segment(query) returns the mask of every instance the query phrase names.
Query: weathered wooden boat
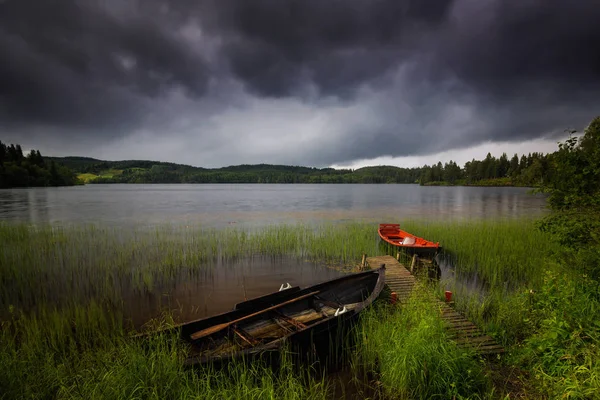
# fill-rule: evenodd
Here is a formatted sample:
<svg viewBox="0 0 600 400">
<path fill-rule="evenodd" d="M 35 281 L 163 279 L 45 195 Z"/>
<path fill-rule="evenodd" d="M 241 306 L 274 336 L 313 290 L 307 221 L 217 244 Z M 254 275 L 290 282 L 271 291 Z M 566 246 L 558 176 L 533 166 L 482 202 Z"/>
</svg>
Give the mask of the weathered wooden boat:
<svg viewBox="0 0 600 400">
<path fill-rule="evenodd" d="M 186 366 L 200 365 L 211 362 L 219 364 L 235 359 L 251 359 L 266 352 L 277 352 L 286 343 L 303 346 L 317 342 L 322 345 L 338 335 L 340 328 L 344 329 L 354 323 L 361 311 L 372 303 L 380 294 L 385 284 L 385 266 L 378 269 L 349 275 L 302 289 L 294 287 L 237 304 L 232 311 L 179 325 L 167 330 L 178 333 L 181 339 L 189 343 L 190 349 L 189 356 L 185 362 Z"/>
<path fill-rule="evenodd" d="M 378 232 L 381 239 L 393 246 L 405 249 L 412 253 L 423 254 L 435 253 L 440 249 L 439 242 L 433 242 L 416 236 L 405 231 L 400 228 L 399 224 L 380 224 L 379 227 Z"/>
</svg>

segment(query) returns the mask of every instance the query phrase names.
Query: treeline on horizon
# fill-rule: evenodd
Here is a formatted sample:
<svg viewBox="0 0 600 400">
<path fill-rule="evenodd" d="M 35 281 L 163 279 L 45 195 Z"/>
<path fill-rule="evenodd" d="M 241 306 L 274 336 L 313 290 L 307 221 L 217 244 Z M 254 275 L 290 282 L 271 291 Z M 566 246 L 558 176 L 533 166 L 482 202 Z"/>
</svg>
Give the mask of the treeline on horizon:
<svg viewBox="0 0 600 400">
<path fill-rule="evenodd" d="M 468 161 L 462 169 L 454 161 L 418 168 L 403 168 L 392 166 L 380 166 L 364 167 L 356 170 L 263 164 L 231 166 L 213 169 L 163 162 L 142 160 L 106 161 L 85 157 L 42 157 L 39 151 L 33 150 L 25 157 L 20 145 L 5 145 L 0 142 L 0 187 L 53 186 L 73 185 L 79 183 L 76 174 L 87 183 L 363 183 L 370 184 L 393 183 L 418 183 L 422 185 L 451 185 L 540 186 L 551 174 L 551 154 L 533 153 L 519 157 L 516 153 L 509 162 L 505 153 L 499 159 L 488 154 L 484 160 Z"/>
<path fill-rule="evenodd" d="M 497 158 L 488 153 L 484 160 L 473 160 L 466 163 L 463 169 L 453 161 L 444 164 L 440 162 L 432 166 L 426 165 L 422 168 L 419 183 L 423 185 L 463 185 L 526 186 L 541 186 L 549 179 L 553 169 L 552 158 L 554 153 L 545 155 L 541 153 L 534 152 L 520 157 L 516 154 L 509 160 L 505 152 L 501 157 Z"/>
<path fill-rule="evenodd" d="M 0 188 L 39 186 L 65 186 L 74 185 L 79 182 L 74 172 L 70 169 L 52 160 L 46 161 L 42 156 L 39 150 L 32 150 L 25 156 L 20 145 L 9 145 L 5 144 L 0 141 Z"/>
<path fill-rule="evenodd" d="M 361 168 L 357 170 L 261 164 L 255 165 L 241 165 L 210 169 L 163 162 L 147 161 L 103 161 L 85 158 L 67 157 L 59 160 L 88 177 L 88 183 L 362 183 L 366 184 L 395 183 L 418 183 L 422 185 L 457 185 L 540 186 L 551 172 L 550 154 L 533 153 L 519 157 L 516 153 L 509 162 L 505 153 L 499 159 L 488 154 L 484 160 L 474 160 L 467 162 L 462 169 L 453 160 L 443 165 L 440 161 L 437 165 L 414 168 L 403 168 L 392 166 L 375 166 Z"/>
<path fill-rule="evenodd" d="M 90 159 L 66 157 L 60 161 L 91 179 L 87 183 L 414 183 L 418 182 L 420 174 L 420 168 L 401 168 L 390 166 L 367 167 L 355 170 L 296 166 L 262 164 L 252 165 L 241 165 L 210 169 L 162 162 L 148 161 L 102 161 Z"/>
</svg>

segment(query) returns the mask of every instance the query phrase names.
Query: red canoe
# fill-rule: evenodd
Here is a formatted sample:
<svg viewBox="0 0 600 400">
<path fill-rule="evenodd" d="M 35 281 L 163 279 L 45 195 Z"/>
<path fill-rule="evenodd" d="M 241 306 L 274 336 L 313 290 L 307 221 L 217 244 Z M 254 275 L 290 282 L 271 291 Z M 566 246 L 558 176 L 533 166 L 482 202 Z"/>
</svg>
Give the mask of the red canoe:
<svg viewBox="0 0 600 400">
<path fill-rule="evenodd" d="M 405 231 L 401 230 L 399 224 L 380 224 L 378 231 L 380 237 L 386 242 L 392 245 L 400 248 L 404 248 L 416 251 L 437 251 L 439 248 L 439 242 L 435 242 L 429 241 L 411 234 Z"/>
</svg>

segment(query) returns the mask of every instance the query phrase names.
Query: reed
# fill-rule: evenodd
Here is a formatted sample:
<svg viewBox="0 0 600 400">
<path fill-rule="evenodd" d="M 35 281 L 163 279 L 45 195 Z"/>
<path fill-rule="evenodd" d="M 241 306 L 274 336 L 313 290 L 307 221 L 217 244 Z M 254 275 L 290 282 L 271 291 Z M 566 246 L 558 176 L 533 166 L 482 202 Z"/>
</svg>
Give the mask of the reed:
<svg viewBox="0 0 600 400">
<path fill-rule="evenodd" d="M 449 252 L 457 275 L 449 282 L 441 282 L 454 292 L 457 308 L 465 312 L 470 319 L 508 348 L 507 365 L 525 369 L 529 374 L 527 386 L 533 389 L 527 396 L 557 398 L 595 398 L 600 381 L 600 364 L 594 361 L 600 358 L 598 343 L 600 339 L 600 300 L 597 282 L 585 273 L 593 263 L 598 263 L 600 255 L 597 248 L 568 258 L 562 258 L 563 249 L 553 237 L 539 231 L 534 220 L 508 220 L 424 223 L 409 220 L 403 224 L 406 229 L 429 238 L 438 239 Z M 474 277 L 478 278 L 481 285 L 477 291 L 463 283 Z M 440 286 L 437 293 L 443 298 Z"/>
<path fill-rule="evenodd" d="M 333 235 L 333 227 L 324 226 L 314 230 L 305 226 L 279 226 L 253 232 L 230 229 L 220 231 L 198 227 L 162 227 L 129 231 L 94 225 L 65 227 L 0 224 L 0 280 L 3 289 L 0 295 L 0 319 L 2 326 L 0 337 L 0 386 L 3 398 L 174 398 L 280 398 L 285 399 L 328 398 L 328 386 L 323 380 L 312 377 L 307 370 L 291 369 L 291 361 L 285 357 L 284 367 L 276 373 L 264 366 L 235 364 L 228 371 L 204 370 L 197 374 L 180 369 L 186 348 L 165 337 L 146 348 L 130 340 L 122 312 L 124 295 L 129 291 L 152 292 L 182 273 L 191 279 L 212 268 L 213 260 L 243 257 L 254 254 L 277 255 L 285 254 L 338 263 L 351 262 L 365 247 L 376 248 L 377 241 L 355 226 L 349 226 L 350 235 Z"/>
<path fill-rule="evenodd" d="M 451 398 L 481 398 L 489 396 L 492 392 L 490 386 L 474 353 L 459 348 L 447 337 L 443 321 L 440 317 L 440 312 L 432 302 L 423 302 L 423 296 L 428 290 L 423 287 L 417 287 L 408 302 L 401 307 L 392 309 L 388 307 L 370 310 L 362 315 L 362 322 L 357 331 L 357 350 L 352 364 L 355 371 L 359 373 L 372 370 L 372 365 L 378 365 L 377 379 L 381 382 L 381 393 L 392 398 L 408 399 Z"/>
<path fill-rule="evenodd" d="M 523 283 L 541 283 L 540 270 L 544 268 L 544 263 L 550 254 L 556 252 L 559 246 L 550 236 L 536 229 L 535 220 L 523 218 L 518 220 L 508 219 L 465 221 L 421 221 L 409 220 L 402 223 L 404 228 L 414 234 L 440 242 L 457 274 L 470 275 L 476 274 L 490 287 L 503 287 L 510 288 Z"/>
<path fill-rule="evenodd" d="M 374 224 L 353 222 L 341 224 L 305 225 L 279 225 L 251 231 L 232 228 L 218 230 L 195 226 L 164 226 L 126 230 L 98 225 L 70 226 L 29 225 L 0 223 L 0 366 L 0 390 L 5 398 L 117 398 L 199 397 L 203 398 L 326 398 L 331 392 L 326 380 L 308 372 L 283 368 L 279 373 L 259 366 L 234 365 L 230 371 L 206 370 L 193 374 L 180 368 L 186 349 L 169 338 L 158 338 L 150 347 L 139 346 L 128 337 L 130 328 L 123 317 L 124 299 L 131 291 L 151 295 L 181 276 L 193 280 L 210 273 L 216 263 L 254 255 L 298 257 L 340 267 L 358 265 L 364 252 L 371 255 L 383 254 Z M 457 221 L 408 221 L 400 221 L 403 229 L 438 242 L 449 252 L 457 277 L 450 284 L 456 295 L 456 306 L 510 349 L 508 362 L 530 371 L 539 393 L 544 396 L 591 397 L 599 383 L 598 349 L 600 309 L 596 284 L 553 258 L 560 245 L 536 229 L 533 220 Z M 494 395 L 476 357 L 457 348 L 444 334 L 443 325 L 435 310 L 415 299 L 407 307 L 389 314 L 376 309 L 366 313 L 358 330 L 353 364 L 358 379 L 366 380 L 360 371 L 375 374 L 381 383 L 380 394 L 395 397 L 485 397 Z M 460 280 L 475 277 L 484 283 L 481 292 L 459 286 Z M 166 314 L 160 323 L 173 323 L 171 314 Z"/>
<path fill-rule="evenodd" d="M 81 321 L 86 329 L 96 325 L 97 330 L 89 335 L 70 334 L 66 316 L 47 316 L 21 321 L 19 328 L 25 330 L 25 337 L 15 337 L 3 329 L 1 335 L 0 361 L 3 367 L 0 371 L 0 386 L 3 398 L 113 399 L 128 398 L 161 399 L 172 398 L 233 399 L 328 399 L 329 388 L 323 378 L 318 379 L 309 374 L 308 370 L 295 368 L 288 353 L 283 352 L 281 369 L 275 371 L 262 364 L 245 364 L 235 361 L 226 369 L 217 369 L 209 366 L 199 370 L 184 370 L 181 362 L 186 354 L 186 348 L 172 336 L 158 335 L 149 339 L 143 343 L 129 339 L 112 327 Z M 43 326 L 48 322 L 54 321 L 51 325 Z M 94 339 L 88 343 L 84 339 Z"/>
<path fill-rule="evenodd" d="M 256 254 L 271 255 L 288 255 L 340 265 L 353 263 L 364 251 L 375 252 L 377 248 L 377 239 L 364 225 L 350 224 L 343 231 L 327 225 L 316 228 L 305 226 L 277 226 L 254 232 L 232 229 L 218 230 L 195 227 L 176 227 L 164 226 L 148 230 L 123 231 L 119 229 L 90 225 L 82 227 L 61 227 L 0 224 L 0 236 L 4 245 L 0 256 L 0 282 L 5 290 L 0 293 L 0 309 L 6 310 L 10 305 L 31 309 L 40 304 L 49 303 L 59 306 L 70 302 L 78 304 L 84 303 L 90 298 L 117 305 L 121 302 L 126 292 L 134 291 L 151 293 L 176 277 L 193 277 L 204 270 L 210 269 L 215 260 L 224 260 Z"/>
</svg>

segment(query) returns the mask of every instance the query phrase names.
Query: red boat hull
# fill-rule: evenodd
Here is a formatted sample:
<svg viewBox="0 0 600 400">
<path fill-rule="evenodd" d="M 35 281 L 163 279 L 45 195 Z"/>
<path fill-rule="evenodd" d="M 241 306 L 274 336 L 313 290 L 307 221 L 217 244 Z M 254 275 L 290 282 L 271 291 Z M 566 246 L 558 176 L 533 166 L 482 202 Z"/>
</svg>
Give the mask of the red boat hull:
<svg viewBox="0 0 600 400">
<path fill-rule="evenodd" d="M 411 250 L 418 252 L 434 252 L 440 249 L 439 242 L 433 242 L 416 236 L 400 229 L 399 224 L 380 224 L 379 227 L 378 232 L 381 239 L 393 246 Z"/>
</svg>

